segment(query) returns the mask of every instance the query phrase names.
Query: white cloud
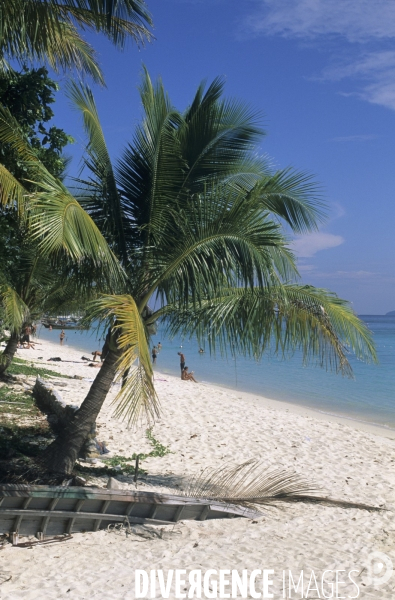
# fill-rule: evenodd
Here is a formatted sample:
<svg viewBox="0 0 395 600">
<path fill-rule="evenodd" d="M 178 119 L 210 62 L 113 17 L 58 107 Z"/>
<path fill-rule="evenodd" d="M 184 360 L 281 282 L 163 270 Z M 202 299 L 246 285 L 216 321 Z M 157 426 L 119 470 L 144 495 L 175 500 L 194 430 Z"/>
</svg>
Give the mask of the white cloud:
<svg viewBox="0 0 395 600">
<path fill-rule="evenodd" d="M 333 44 L 326 47 L 333 49 L 332 64 L 323 70 L 320 80 L 338 81 L 352 79 L 358 82 L 356 91 L 344 94 L 358 97 L 363 100 L 395 110 L 395 51 L 387 49 L 387 45 L 395 40 L 395 0 L 255 0 L 258 7 L 246 20 L 246 27 L 250 33 L 280 36 L 318 43 L 329 40 L 336 41 L 336 49 Z M 339 39 L 342 43 L 341 48 L 342 55 L 348 55 L 348 60 L 338 61 Z"/>
<path fill-rule="evenodd" d="M 297 237 L 290 245 L 297 256 L 301 258 L 314 256 L 319 251 L 336 247 L 345 242 L 342 236 L 332 234 L 328 233 L 319 232 Z"/>
<path fill-rule="evenodd" d="M 317 269 L 316 268 L 314 265 L 308 264 L 298 264 L 298 271 L 301 273 L 310 273 Z"/>
<path fill-rule="evenodd" d="M 336 271 L 333 275 L 336 277 L 340 277 L 348 279 L 355 279 L 359 280 L 364 279 L 372 279 L 370 278 L 375 277 L 379 274 L 373 272 L 361 270 L 355 271 L 344 271 L 338 270 L 340 271 Z"/>
<path fill-rule="evenodd" d="M 322 79 L 329 80 L 335 81 L 350 77 L 370 78 L 374 74 L 385 74 L 390 70 L 395 69 L 395 51 L 389 50 L 380 50 L 382 51 L 368 52 L 360 55 L 358 59 L 351 62 L 340 64 L 335 64 L 324 69 Z"/>
<path fill-rule="evenodd" d="M 386 74 L 386 78 L 365 87 L 359 95 L 361 98 L 371 103 L 381 105 L 391 109 L 395 110 L 395 81 L 387 81 L 387 77 L 393 79 L 395 76 L 395 70 L 391 73 Z"/>
<path fill-rule="evenodd" d="M 356 95 L 368 102 L 381 105 L 391 109 L 395 111 L 395 51 L 377 51 L 373 52 L 365 53 L 356 60 L 346 63 L 333 65 L 323 70 L 321 80 L 339 81 L 346 79 L 353 79 L 363 82 L 360 91 L 356 92 L 350 95 Z"/>
<path fill-rule="evenodd" d="M 259 0 L 259 8 L 248 20 L 248 27 L 257 33 L 262 32 L 273 35 L 279 34 L 285 37 L 308 38 L 312 39 L 321 36 L 342 36 L 350 42 L 365 42 L 371 39 L 387 39 L 395 37 L 395 2 L 388 0 Z"/>
<path fill-rule="evenodd" d="M 377 139 L 378 136 L 374 134 L 360 134 L 356 135 L 353 135 L 336 137 L 331 139 L 330 141 L 335 142 L 347 143 L 348 142 L 363 142 L 370 141 L 374 139 Z"/>
<path fill-rule="evenodd" d="M 346 211 L 344 207 L 341 203 L 334 201 L 331 204 L 331 208 L 330 221 L 332 221 L 338 219 L 342 217 L 346 214 Z"/>
<path fill-rule="evenodd" d="M 323 272 L 315 269 L 313 273 L 315 278 L 340 282 L 343 281 L 351 281 L 358 282 L 358 285 L 362 284 L 375 285 L 390 283 L 395 283 L 395 277 L 381 273 L 363 270 L 347 271 L 339 270 L 331 272 Z M 301 271 L 300 266 L 298 271 Z"/>
</svg>

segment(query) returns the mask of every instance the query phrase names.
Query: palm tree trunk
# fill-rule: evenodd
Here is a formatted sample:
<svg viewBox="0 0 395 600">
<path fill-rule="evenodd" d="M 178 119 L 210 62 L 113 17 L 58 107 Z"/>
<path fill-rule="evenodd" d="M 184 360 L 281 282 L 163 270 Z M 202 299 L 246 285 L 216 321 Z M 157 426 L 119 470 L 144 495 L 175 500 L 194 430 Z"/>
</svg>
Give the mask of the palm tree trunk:
<svg viewBox="0 0 395 600">
<path fill-rule="evenodd" d="M 19 333 L 13 332 L 10 337 L 8 341 L 5 349 L 3 353 L 0 357 L 0 379 L 4 375 L 6 371 L 9 367 L 12 361 L 17 350 L 18 345 L 19 341 Z"/>
<path fill-rule="evenodd" d="M 73 469 L 82 447 L 90 432 L 92 426 L 95 422 L 115 377 L 117 370 L 117 364 L 119 357 L 119 351 L 110 348 L 102 365 L 83 403 L 70 422 L 51 445 L 46 449 L 40 459 L 40 461 L 49 472 L 62 476 L 69 475 Z"/>
</svg>

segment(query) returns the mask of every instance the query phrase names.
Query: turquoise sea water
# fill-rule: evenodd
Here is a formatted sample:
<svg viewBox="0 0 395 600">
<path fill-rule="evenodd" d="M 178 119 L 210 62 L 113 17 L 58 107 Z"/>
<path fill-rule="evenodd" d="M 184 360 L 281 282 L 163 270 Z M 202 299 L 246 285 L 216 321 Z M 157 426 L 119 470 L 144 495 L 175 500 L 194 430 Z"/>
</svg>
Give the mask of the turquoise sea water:
<svg viewBox="0 0 395 600">
<path fill-rule="evenodd" d="M 197 380 L 215 384 L 301 405 L 332 414 L 340 415 L 395 429 L 395 317 L 363 315 L 361 318 L 366 322 L 373 333 L 379 359 L 379 365 L 369 365 L 350 357 L 356 379 L 350 380 L 315 366 L 303 367 L 300 355 L 295 355 L 286 361 L 271 357 L 265 357 L 259 362 L 241 357 L 233 358 L 211 357 L 209 353 L 199 354 L 197 340 L 166 339 L 160 331 L 153 339 L 153 344 L 162 343 L 162 349 L 157 358 L 155 369 L 163 373 L 179 375 L 179 358 L 177 354 L 181 345 L 186 358 L 186 363 L 194 372 Z M 87 353 L 100 348 L 102 343 L 93 332 L 67 331 L 65 343 Z M 39 329 L 39 337 L 55 342 L 59 341 L 59 330 L 47 331 L 43 327 Z"/>
</svg>

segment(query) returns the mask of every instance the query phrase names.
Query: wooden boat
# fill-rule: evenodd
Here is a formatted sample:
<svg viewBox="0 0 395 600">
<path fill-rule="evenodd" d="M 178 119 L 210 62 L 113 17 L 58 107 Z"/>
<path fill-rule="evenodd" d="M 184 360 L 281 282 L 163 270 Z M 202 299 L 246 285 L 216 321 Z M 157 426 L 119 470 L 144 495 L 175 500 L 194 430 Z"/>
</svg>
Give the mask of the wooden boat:
<svg viewBox="0 0 395 600">
<path fill-rule="evenodd" d="M 244 517 L 252 519 L 262 515 L 257 511 L 234 505 L 198 498 L 194 498 L 143 491 L 117 490 L 84 487 L 34 486 L 15 484 L 0 485 L 0 533 L 13 535 L 13 543 L 18 543 L 18 536 L 28 536 L 35 535 L 42 540 L 47 536 L 51 536 L 104 529 L 115 523 L 166 525 L 185 519 L 202 521 L 210 519 Z"/>
</svg>

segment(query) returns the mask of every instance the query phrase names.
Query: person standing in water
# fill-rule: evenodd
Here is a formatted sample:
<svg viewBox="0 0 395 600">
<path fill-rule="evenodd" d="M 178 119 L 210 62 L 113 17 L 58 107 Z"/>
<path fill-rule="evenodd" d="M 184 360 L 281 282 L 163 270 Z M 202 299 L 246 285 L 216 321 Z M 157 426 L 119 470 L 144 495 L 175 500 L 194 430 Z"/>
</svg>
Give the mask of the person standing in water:
<svg viewBox="0 0 395 600">
<path fill-rule="evenodd" d="M 157 349 L 155 345 L 152 350 L 152 360 L 154 364 L 156 363 L 157 353 Z"/>
<path fill-rule="evenodd" d="M 179 352 L 178 351 L 178 355 L 180 356 L 180 363 L 181 373 L 183 372 L 185 365 L 185 355 L 183 353 Z"/>
<path fill-rule="evenodd" d="M 158 353 L 159 351 L 160 353 L 160 351 L 162 347 L 161 342 L 159 342 L 157 346 Z"/>
<path fill-rule="evenodd" d="M 60 336 L 60 344 L 62 347 L 63 343 L 65 337 L 65 333 L 63 329 L 62 329 L 59 338 Z"/>
</svg>

